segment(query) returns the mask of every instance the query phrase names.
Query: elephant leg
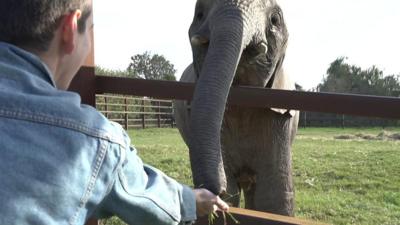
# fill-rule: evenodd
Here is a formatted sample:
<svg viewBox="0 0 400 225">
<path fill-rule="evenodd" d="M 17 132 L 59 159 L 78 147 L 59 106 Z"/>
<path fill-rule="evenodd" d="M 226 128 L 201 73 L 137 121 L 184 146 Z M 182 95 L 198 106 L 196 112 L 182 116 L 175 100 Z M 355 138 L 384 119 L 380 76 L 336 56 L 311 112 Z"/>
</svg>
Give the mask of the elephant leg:
<svg viewBox="0 0 400 225">
<path fill-rule="evenodd" d="M 279 182 L 271 180 L 271 177 L 265 176 L 261 176 L 257 178 L 257 182 L 254 188 L 253 193 L 249 193 L 250 197 L 254 203 L 254 207 L 251 209 L 289 216 L 294 216 L 294 196 L 293 187 L 290 180 L 286 185 L 279 185 Z"/>
</svg>

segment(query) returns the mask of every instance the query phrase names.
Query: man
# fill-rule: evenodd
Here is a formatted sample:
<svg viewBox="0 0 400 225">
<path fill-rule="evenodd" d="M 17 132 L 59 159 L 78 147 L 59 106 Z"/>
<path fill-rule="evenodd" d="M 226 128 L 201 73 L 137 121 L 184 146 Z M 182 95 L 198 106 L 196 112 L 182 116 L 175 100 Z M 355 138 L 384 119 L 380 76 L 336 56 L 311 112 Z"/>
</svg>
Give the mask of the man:
<svg viewBox="0 0 400 225">
<path fill-rule="evenodd" d="M 90 32 L 93 26 L 91 18 L 91 0 L 1 0 L 0 5 L 0 189 L 0 224 L 84 224 L 89 217 L 102 218 L 117 215 L 129 224 L 188 224 L 196 219 L 196 214 L 202 216 L 210 213 L 217 209 L 226 211 L 229 207 L 221 199 L 205 189 L 191 189 L 168 177 L 158 170 L 143 164 L 130 143 L 129 137 L 121 127 L 109 121 L 93 108 L 80 104 L 80 99 L 77 94 L 65 91 L 91 49 Z"/>
</svg>

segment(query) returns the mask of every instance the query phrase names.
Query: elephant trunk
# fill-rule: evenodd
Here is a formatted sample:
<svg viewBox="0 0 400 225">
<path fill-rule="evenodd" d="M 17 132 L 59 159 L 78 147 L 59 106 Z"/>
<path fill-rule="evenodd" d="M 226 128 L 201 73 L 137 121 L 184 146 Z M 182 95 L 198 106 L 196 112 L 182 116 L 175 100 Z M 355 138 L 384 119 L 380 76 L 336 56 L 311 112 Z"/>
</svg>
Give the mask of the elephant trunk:
<svg viewBox="0 0 400 225">
<path fill-rule="evenodd" d="M 242 11 L 237 7 L 231 6 L 225 7 L 220 12 L 216 12 L 210 23 L 212 27 L 210 27 L 210 41 L 208 51 L 203 64 L 196 86 L 191 104 L 191 110 L 190 123 L 191 135 L 189 144 L 190 152 L 190 156 L 195 187 L 204 187 L 216 194 L 220 194 L 226 191 L 226 180 L 222 158 L 220 135 L 222 122 L 227 98 L 246 39 L 245 35 L 246 23 Z"/>
</svg>

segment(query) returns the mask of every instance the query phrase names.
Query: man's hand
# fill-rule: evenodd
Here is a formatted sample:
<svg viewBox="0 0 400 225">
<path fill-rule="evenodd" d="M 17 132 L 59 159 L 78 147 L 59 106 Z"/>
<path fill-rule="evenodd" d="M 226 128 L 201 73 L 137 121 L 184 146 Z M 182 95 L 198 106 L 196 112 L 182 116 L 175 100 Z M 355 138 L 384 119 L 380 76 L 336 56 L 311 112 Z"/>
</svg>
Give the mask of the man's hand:
<svg viewBox="0 0 400 225">
<path fill-rule="evenodd" d="M 211 192 L 206 189 L 201 188 L 199 189 L 195 189 L 193 190 L 195 194 L 196 200 L 197 215 L 200 217 L 208 215 L 216 211 L 217 210 L 224 211 L 228 211 L 229 207 L 227 203 L 220 199 L 220 197 L 215 195 Z"/>
</svg>

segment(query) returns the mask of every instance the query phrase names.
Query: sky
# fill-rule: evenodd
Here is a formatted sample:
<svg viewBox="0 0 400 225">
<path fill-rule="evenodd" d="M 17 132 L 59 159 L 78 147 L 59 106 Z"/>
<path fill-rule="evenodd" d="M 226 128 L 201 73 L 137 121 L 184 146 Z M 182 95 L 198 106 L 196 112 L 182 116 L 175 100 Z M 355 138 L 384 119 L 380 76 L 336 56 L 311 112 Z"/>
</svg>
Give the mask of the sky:
<svg viewBox="0 0 400 225">
<path fill-rule="evenodd" d="M 393 0 L 277 0 L 282 8 L 289 33 L 289 40 L 284 65 L 285 70 L 293 80 L 307 90 L 315 87 L 322 81 L 331 62 L 340 57 L 347 57 L 347 62 L 366 69 L 374 65 L 383 70 L 385 75 L 400 74 L 400 0 Z M 124 70 L 128 67 L 131 56 L 149 51 L 153 54 L 161 54 L 177 68 L 177 78 L 192 61 L 192 55 L 188 35 L 188 29 L 192 21 L 196 0 L 115 0 L 111 1 L 94 1 L 95 64 L 105 68 Z"/>
</svg>

